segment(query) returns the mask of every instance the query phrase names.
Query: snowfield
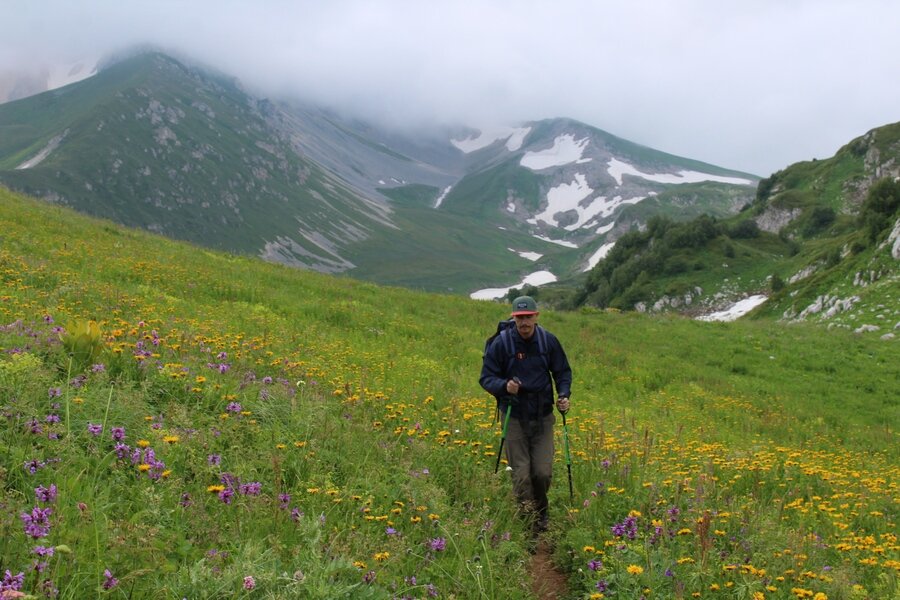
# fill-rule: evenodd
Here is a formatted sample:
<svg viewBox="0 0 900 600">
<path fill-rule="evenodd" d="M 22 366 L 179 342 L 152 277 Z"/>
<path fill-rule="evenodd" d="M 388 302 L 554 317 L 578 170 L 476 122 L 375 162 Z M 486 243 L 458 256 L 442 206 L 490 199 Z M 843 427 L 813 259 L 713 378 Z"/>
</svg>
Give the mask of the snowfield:
<svg viewBox="0 0 900 600">
<path fill-rule="evenodd" d="M 610 242 L 605 244 L 604 244 L 589 258 L 587 266 L 583 270 L 583 272 L 587 272 L 593 269 L 599 262 L 607 256 L 609 252 L 614 246 L 616 242 Z"/>
<path fill-rule="evenodd" d="M 467 154 L 487 147 L 499 140 L 507 139 L 506 146 L 508 151 L 513 152 L 520 149 L 527 134 L 531 131 L 531 127 L 521 128 L 501 127 L 481 130 L 479 136 L 467 138 L 463 140 L 459 140 L 451 139 L 451 144 L 463 152 Z"/>
<path fill-rule="evenodd" d="M 697 320 L 704 321 L 733 321 L 749 312 L 766 301 L 767 297 L 763 295 L 755 295 L 744 299 L 736 303 L 728 309 L 703 316 L 697 318 Z"/>
<path fill-rule="evenodd" d="M 572 163 L 583 163 L 592 160 L 582 158 L 583 152 L 589 142 L 588 137 L 576 141 L 573 135 L 565 134 L 555 138 L 553 146 L 548 149 L 536 152 L 530 151 L 525 153 L 520 162 L 521 166 L 534 170 L 540 170 L 557 166 L 561 166 Z"/>
<path fill-rule="evenodd" d="M 489 288 L 476 291 L 470 294 L 470 298 L 478 300 L 489 300 L 498 299 L 504 297 L 511 289 L 524 287 L 526 285 L 538 286 L 557 281 L 557 277 L 549 271 L 537 271 L 526 276 L 521 283 L 505 288 Z"/>
<path fill-rule="evenodd" d="M 517 254 L 521 257 L 534 262 L 540 259 L 544 255 L 536 252 L 519 251 L 512 248 L 507 249 Z"/>
<path fill-rule="evenodd" d="M 543 241 L 551 243 L 570 248 L 578 248 L 577 244 L 568 241 L 562 240 L 555 240 L 545 236 L 539 235 L 535 235 L 531 236 Z"/>
<path fill-rule="evenodd" d="M 575 210 L 580 214 L 577 224 L 566 227 L 570 231 L 578 228 L 591 217 L 586 215 L 587 211 L 579 206 L 580 202 L 591 194 L 593 190 L 587 183 L 586 177 L 580 173 L 575 175 L 575 180 L 571 183 L 558 186 L 549 190 L 547 194 L 547 206 L 543 212 L 534 216 L 533 222 L 542 221 L 548 224 L 558 227 L 558 223 L 554 216 L 558 213 Z"/>
<path fill-rule="evenodd" d="M 684 183 L 696 183 L 704 181 L 709 181 L 739 185 L 752 185 L 752 181 L 741 178 L 718 176 L 700 172 L 683 170 L 676 174 L 646 174 L 629 164 L 612 157 L 608 163 L 608 172 L 616 181 L 618 185 L 622 186 L 624 174 L 659 183 L 677 184 Z"/>
</svg>

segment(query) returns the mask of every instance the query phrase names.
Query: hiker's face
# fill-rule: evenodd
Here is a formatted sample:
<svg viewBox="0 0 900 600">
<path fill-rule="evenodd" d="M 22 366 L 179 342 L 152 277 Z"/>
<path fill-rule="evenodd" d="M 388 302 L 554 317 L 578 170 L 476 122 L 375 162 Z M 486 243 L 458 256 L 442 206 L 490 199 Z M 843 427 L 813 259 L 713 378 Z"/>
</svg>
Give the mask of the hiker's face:
<svg viewBox="0 0 900 600">
<path fill-rule="evenodd" d="M 533 335 L 535 326 L 537 321 L 537 314 L 532 315 L 518 315 L 514 316 L 516 327 L 519 334 L 522 338 L 527 340 Z"/>
</svg>

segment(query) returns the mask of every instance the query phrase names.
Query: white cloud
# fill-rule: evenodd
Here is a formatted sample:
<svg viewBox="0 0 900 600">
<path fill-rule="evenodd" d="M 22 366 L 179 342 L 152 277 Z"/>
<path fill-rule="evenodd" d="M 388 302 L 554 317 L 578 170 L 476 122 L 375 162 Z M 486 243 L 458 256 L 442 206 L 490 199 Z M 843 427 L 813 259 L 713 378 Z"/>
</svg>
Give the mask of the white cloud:
<svg viewBox="0 0 900 600">
<path fill-rule="evenodd" d="M 900 97 L 900 36 L 896 35 L 900 4 L 894 0 L 762 0 L 740 3 L 700 0 L 669 1 L 521 0 L 379 0 L 273 0 L 257 3 L 234 0 L 131 0 L 123 3 L 112 0 L 3 0 L 0 70 L 38 63 L 63 64 L 133 43 L 150 42 L 181 50 L 242 79 L 249 86 L 274 94 L 291 92 L 390 122 L 414 124 L 433 119 L 465 123 L 509 123 L 561 116 L 577 119 L 638 143 L 683 156 L 765 176 L 798 160 L 830 157 L 842 144 L 874 127 L 897 121 Z"/>
</svg>

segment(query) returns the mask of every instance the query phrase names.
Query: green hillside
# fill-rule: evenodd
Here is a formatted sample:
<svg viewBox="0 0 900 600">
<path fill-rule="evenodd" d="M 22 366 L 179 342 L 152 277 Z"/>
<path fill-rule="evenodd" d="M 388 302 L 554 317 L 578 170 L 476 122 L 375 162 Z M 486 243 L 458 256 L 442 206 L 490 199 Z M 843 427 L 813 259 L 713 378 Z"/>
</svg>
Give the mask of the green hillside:
<svg viewBox="0 0 900 600">
<path fill-rule="evenodd" d="M 647 221 L 648 227 L 621 237 L 613 251 L 590 272 L 568 304 L 662 311 L 674 309 L 689 314 L 709 312 L 752 294 L 762 294 L 770 298 L 756 314 L 770 318 L 826 320 L 833 324 L 854 329 L 867 325 L 892 327 L 900 316 L 900 267 L 888 242 L 900 213 L 900 187 L 891 180 L 897 176 L 896 160 L 900 153 L 900 123 L 878 128 L 844 146 L 830 159 L 795 164 L 761 181 L 755 201 L 733 216 L 709 212 L 681 224 L 663 210 Z M 878 208 L 870 198 L 872 189 L 880 189 L 885 197 Z M 646 202 L 628 209 L 632 212 L 649 208 Z"/>
<path fill-rule="evenodd" d="M 267 242 L 290 238 L 297 246 L 286 256 L 302 265 L 330 264 L 337 258 L 298 232 L 365 231 L 383 220 L 382 210 L 368 206 L 336 179 L 302 158 L 266 122 L 266 106 L 245 94 L 235 82 L 204 70 L 192 69 L 165 55 L 150 53 L 122 61 L 77 84 L 0 106 L 0 180 L 9 186 L 95 216 L 210 247 L 250 255 L 261 255 Z M 43 160 L 28 168 L 16 168 L 37 155 L 54 139 L 57 145 Z"/>
<path fill-rule="evenodd" d="M 514 512 L 508 475 L 492 473 L 499 439 L 493 400 L 477 386 L 483 340 L 507 313 L 507 306 L 393 288 L 301 271 L 178 243 L 0 190 L 0 567 L 6 588 L 39 596 L 56 589 L 59 597 L 210 598 L 530 598 L 543 571 L 532 571 L 529 536 Z M 574 369 L 573 407 L 568 416 L 574 498 L 569 498 L 559 425 L 549 541 L 553 560 L 567 580 L 566 597 L 751 598 L 894 598 L 898 592 L 897 504 L 900 349 L 896 342 L 800 323 L 788 326 L 768 320 L 717 324 L 612 311 L 545 312 L 540 320 L 562 340 Z"/>
</svg>

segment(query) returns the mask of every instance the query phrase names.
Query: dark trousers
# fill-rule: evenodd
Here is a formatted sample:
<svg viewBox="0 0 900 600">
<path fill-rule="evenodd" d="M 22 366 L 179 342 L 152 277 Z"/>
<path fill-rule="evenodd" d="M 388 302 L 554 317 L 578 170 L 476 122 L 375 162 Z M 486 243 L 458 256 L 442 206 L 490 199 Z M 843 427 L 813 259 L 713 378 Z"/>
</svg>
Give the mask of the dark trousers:
<svg viewBox="0 0 900 600">
<path fill-rule="evenodd" d="M 507 461 L 512 470 L 512 482 L 514 494 L 525 514 L 542 519 L 547 518 L 548 508 L 547 493 L 551 484 L 554 449 L 553 439 L 555 416 L 552 412 L 546 416 L 533 420 L 523 420 L 511 418 L 508 425 L 506 441 Z"/>
</svg>

